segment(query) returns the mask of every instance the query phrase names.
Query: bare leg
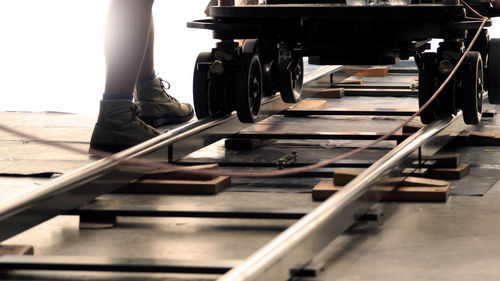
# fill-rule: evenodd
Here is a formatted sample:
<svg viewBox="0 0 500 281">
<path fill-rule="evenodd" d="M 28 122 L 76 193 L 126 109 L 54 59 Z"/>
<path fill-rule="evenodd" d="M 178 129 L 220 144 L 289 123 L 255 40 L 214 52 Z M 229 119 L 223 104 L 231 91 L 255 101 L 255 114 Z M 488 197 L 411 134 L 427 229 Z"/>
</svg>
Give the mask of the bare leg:
<svg viewBox="0 0 500 281">
<path fill-rule="evenodd" d="M 139 73 L 139 78 L 136 86 L 135 99 L 136 103 L 140 106 L 141 110 L 139 117 L 146 123 L 154 127 L 159 127 L 166 124 L 178 124 L 190 120 L 193 115 L 193 108 L 189 104 L 181 103 L 169 95 L 166 91 L 168 88 L 168 81 L 165 85 L 163 80 L 155 75 L 154 58 L 154 25 L 152 17 L 151 19 L 148 42 L 145 49 L 145 53 Z"/>
<path fill-rule="evenodd" d="M 139 76 L 139 78 L 143 78 L 150 77 L 154 74 L 155 74 L 154 59 L 154 22 L 152 16 L 151 19 L 149 34 L 149 37 L 146 48 L 145 53 L 140 71 Z"/>
<path fill-rule="evenodd" d="M 105 93 L 114 94 L 124 94 L 133 93 L 135 85 L 144 56 L 149 39 L 152 19 L 152 5 L 154 0 L 111 0 L 106 23 L 106 32 L 104 46 L 106 65 L 106 76 Z"/>
</svg>

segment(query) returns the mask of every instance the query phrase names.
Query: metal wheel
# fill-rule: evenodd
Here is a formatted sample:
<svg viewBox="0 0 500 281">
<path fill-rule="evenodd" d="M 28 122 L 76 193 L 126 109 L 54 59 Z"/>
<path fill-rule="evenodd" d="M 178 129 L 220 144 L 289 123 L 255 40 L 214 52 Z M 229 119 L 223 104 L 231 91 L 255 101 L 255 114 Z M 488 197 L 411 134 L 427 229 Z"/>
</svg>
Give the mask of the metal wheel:
<svg viewBox="0 0 500 281">
<path fill-rule="evenodd" d="M 258 54 L 252 53 L 243 53 L 240 58 L 240 63 L 243 69 L 236 74 L 235 81 L 235 103 L 238 117 L 241 122 L 248 123 L 253 123 L 257 118 L 259 114 L 263 90 L 263 83 L 262 68 Z"/>
<path fill-rule="evenodd" d="M 419 108 L 423 106 L 435 92 L 438 86 L 437 53 L 423 53 L 420 60 L 421 64 L 419 68 Z M 421 112 L 420 116 L 422 124 L 427 124 L 437 119 L 439 115 L 438 110 L 439 107 L 437 99 L 429 105 L 426 109 Z"/>
<path fill-rule="evenodd" d="M 274 60 L 272 60 L 268 63 L 264 64 L 263 69 L 264 94 L 266 96 L 273 96 L 277 93 L 279 86 L 279 72 L 278 63 Z"/>
<path fill-rule="evenodd" d="M 466 58 L 462 71 L 463 104 L 462 106 L 464 122 L 467 124 L 477 124 L 481 121 L 482 109 L 482 102 L 484 90 L 483 84 L 484 80 L 483 73 L 483 65 L 480 53 L 475 51 L 471 51 Z"/>
<path fill-rule="evenodd" d="M 472 48 L 472 51 L 479 51 L 483 59 L 483 63 L 484 61 L 485 63 L 488 52 L 488 48 L 490 40 L 490 38 L 489 33 L 487 29 L 483 28 L 481 31 L 479 36 Z M 468 35 L 465 41 L 465 46 L 467 47 L 474 36 L 477 30 L 468 30 Z"/>
<path fill-rule="evenodd" d="M 231 113 L 232 109 L 229 99 L 232 94 L 230 91 L 232 88 L 232 84 L 230 79 L 226 75 L 216 74 L 211 73 L 208 83 L 208 102 L 210 115 L 221 113 L 227 114 Z"/>
<path fill-rule="evenodd" d="M 243 44 L 242 48 L 242 52 L 245 53 L 256 53 L 258 49 L 258 39 L 246 39 Z"/>
<path fill-rule="evenodd" d="M 500 38 L 495 38 L 490 40 L 488 51 L 487 66 L 487 73 L 488 99 L 491 104 L 500 104 Z"/>
<path fill-rule="evenodd" d="M 287 103 L 295 103 L 299 101 L 301 97 L 303 80 L 304 72 L 304 66 L 302 56 L 296 61 L 289 55 L 280 55 L 278 64 L 279 72 L 279 88 L 283 101 Z"/>
<path fill-rule="evenodd" d="M 209 104 L 209 65 L 212 60 L 210 52 L 203 52 L 198 55 L 196 61 L 194 70 L 193 87 L 193 98 L 196 116 L 200 119 L 210 115 Z"/>
</svg>

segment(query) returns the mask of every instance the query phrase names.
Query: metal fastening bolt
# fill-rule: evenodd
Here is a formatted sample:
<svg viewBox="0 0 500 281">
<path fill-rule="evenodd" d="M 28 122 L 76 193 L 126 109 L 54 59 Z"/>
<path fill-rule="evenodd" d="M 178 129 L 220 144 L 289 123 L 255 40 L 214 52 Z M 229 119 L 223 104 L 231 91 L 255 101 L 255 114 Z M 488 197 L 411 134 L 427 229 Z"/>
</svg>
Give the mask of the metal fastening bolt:
<svg viewBox="0 0 500 281">
<path fill-rule="evenodd" d="M 450 60 L 456 60 L 460 59 L 461 55 L 460 53 L 450 50 L 444 50 L 442 54 L 443 59 Z"/>
<path fill-rule="evenodd" d="M 219 51 L 216 51 L 214 55 L 216 59 L 224 61 L 229 61 L 233 59 L 232 55 L 226 52 L 218 50 Z"/>
<path fill-rule="evenodd" d="M 219 75 L 224 73 L 224 66 L 221 60 L 214 60 L 214 61 L 210 66 L 210 70 L 212 73 L 219 74 Z"/>
<path fill-rule="evenodd" d="M 278 167 L 278 169 L 283 169 L 285 165 L 286 166 L 287 166 L 297 161 L 298 155 L 297 153 L 294 149 L 293 151 L 292 149 L 291 154 L 285 156 L 277 160 L 276 159 L 276 164 Z"/>
<path fill-rule="evenodd" d="M 218 6 L 234 6 L 235 2 L 234 4 L 234 0 L 218 0 Z"/>
<path fill-rule="evenodd" d="M 445 74 L 445 75 L 451 73 L 454 67 L 454 65 L 448 60 L 442 60 L 439 65 L 438 69 L 440 73 Z"/>
<path fill-rule="evenodd" d="M 419 88 L 419 83 L 412 83 L 410 86 L 410 90 L 413 91 L 417 91 Z"/>
</svg>

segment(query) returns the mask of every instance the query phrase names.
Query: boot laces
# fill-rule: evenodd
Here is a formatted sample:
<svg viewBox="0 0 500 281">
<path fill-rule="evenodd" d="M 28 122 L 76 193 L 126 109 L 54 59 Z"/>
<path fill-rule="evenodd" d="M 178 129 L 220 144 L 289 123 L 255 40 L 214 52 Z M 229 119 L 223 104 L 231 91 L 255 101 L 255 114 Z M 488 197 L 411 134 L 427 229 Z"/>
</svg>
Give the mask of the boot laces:
<svg viewBox="0 0 500 281">
<path fill-rule="evenodd" d="M 138 120 L 139 122 L 140 127 L 146 130 L 146 131 L 150 131 L 152 132 L 156 130 L 152 127 L 146 124 L 142 119 L 138 118 L 141 112 L 141 109 L 139 105 L 135 103 L 133 103 L 130 108 L 130 109 L 132 113 L 132 120 L 130 121 Z"/>
<path fill-rule="evenodd" d="M 170 100 L 177 102 L 178 102 L 178 100 L 171 96 L 167 93 L 167 90 L 169 90 L 171 86 L 169 82 L 165 80 L 160 77 L 158 77 L 160 82 L 161 87 L 165 96 Z"/>
<path fill-rule="evenodd" d="M 132 113 L 132 119 L 133 119 L 137 118 L 138 114 L 139 116 L 141 112 L 141 109 L 139 105 L 135 103 L 133 103 L 130 107 L 130 109 Z"/>
</svg>

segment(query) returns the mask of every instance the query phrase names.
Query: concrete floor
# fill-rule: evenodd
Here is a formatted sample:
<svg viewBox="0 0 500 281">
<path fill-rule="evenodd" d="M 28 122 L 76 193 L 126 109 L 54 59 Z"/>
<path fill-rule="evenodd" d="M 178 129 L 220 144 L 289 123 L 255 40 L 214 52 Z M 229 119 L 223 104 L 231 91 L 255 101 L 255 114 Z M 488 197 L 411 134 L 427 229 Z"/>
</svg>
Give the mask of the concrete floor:
<svg viewBox="0 0 500 281">
<path fill-rule="evenodd" d="M 29 244 L 34 246 L 36 255 L 76 256 L 93 256 L 195 260 L 243 260 L 292 224 L 295 220 L 205 219 L 183 218 L 119 218 L 116 228 L 97 230 L 78 230 L 78 216 L 60 216 L 52 220 L 38 226 L 6 241 L 5 244 Z M 137 204 L 179 206 L 202 206 L 235 207 L 239 206 L 268 208 L 271 201 L 276 208 L 311 208 L 319 203 L 311 203 L 310 194 L 298 193 L 267 193 L 227 192 L 214 196 L 145 196 L 115 195 L 102 197 L 106 199 L 113 199 L 126 203 Z M 115 280 L 121 275 L 111 274 L 98 274 L 76 273 L 73 277 L 63 273 L 52 275 L 22 271 L 18 271 L 11 274 L 0 275 L 0 278 L 19 280 L 34 278 L 62 278 L 62 280 L 80 280 L 84 277 L 93 280 Z M 215 279 L 213 275 L 202 276 L 186 275 L 178 276 L 162 275 L 163 280 L 182 280 Z M 136 280 L 155 280 L 156 275 L 138 275 Z M 122 275 L 120 279 L 126 276 L 125 281 L 131 276 Z"/>
<path fill-rule="evenodd" d="M 34 246 L 36 255 L 77 256 L 98 256 L 132 258 L 149 258 L 203 260 L 242 260 L 251 254 L 293 223 L 293 220 L 242 220 L 171 218 L 119 218 L 117 228 L 98 230 L 79 230 L 79 217 L 73 216 L 59 216 L 10 239 L 1 244 L 26 244 Z M 86 155 L 68 153 L 62 150 L 45 146 L 31 139 L 21 138 L 11 134 L 0 132 L 0 172 L 25 176 L 32 173 L 49 172 L 64 173 L 96 161 Z M 288 208 L 292 207 L 312 209 L 317 203 L 311 201 L 309 193 L 298 193 L 268 192 L 263 193 L 249 192 L 227 192 L 214 196 L 175 196 L 109 195 L 102 198 L 133 204 L 180 206 L 201 206 L 238 207 L 242 206 L 259 208 L 268 207 L 271 201 L 275 207 Z M 87 148 L 95 117 L 70 114 L 5 112 L 0 113 L 4 121 L 16 128 L 55 141 L 62 141 L 83 149 Z M 146 274 L 70 273 L 66 272 L 54 274 L 45 272 L 14 271 L 16 272 L 0 272 L 0 279 L 27 280 L 161 280 L 213 280 L 215 276 L 191 275 Z M 0 201 L 15 200 L 16 195 L 33 190 L 48 180 L 43 178 L 25 177 L 5 177 L 1 177 Z"/>
<path fill-rule="evenodd" d="M 303 280 L 500 280 L 500 270 L 497 265 L 500 258 L 500 225 L 496 223 L 500 218 L 500 184 L 497 183 L 485 196 L 454 196 L 446 203 L 388 203 L 384 224 L 362 223 L 334 241 L 327 251 L 324 271 L 316 278 Z M 4 244 L 29 244 L 34 246 L 37 255 L 108 256 L 113 257 L 212 260 L 242 260 L 293 223 L 293 220 L 251 220 L 172 218 L 119 218 L 117 228 L 100 230 L 78 230 L 78 217 L 70 216 L 60 216 L 8 240 Z M 296 208 L 311 208 L 318 204 L 312 202 L 308 193 L 245 192 L 225 192 L 215 196 L 163 196 L 141 195 L 109 195 L 102 197 L 133 204 L 180 206 L 212 206 L 227 207 L 236 206 L 257 207 Z M 0 274 L 0 278 L 18 280 L 117 280 L 213 280 L 216 276 L 211 275 L 128 274 L 94 273 L 57 273 L 18 271 Z M 1 182 L 15 191 L 34 183 L 27 179 L 7 179 Z M 488 156 L 488 165 L 500 164 L 500 157 L 495 153 Z M 497 127 L 495 121 L 486 126 Z M 476 161 L 481 161 L 481 157 L 476 157 Z"/>
<path fill-rule="evenodd" d="M 329 248 L 325 269 L 317 278 L 304 280 L 498 280 L 500 276 L 498 265 L 500 258 L 500 225 L 496 223 L 500 217 L 500 184 L 496 184 L 485 196 L 454 196 L 446 203 L 396 203 L 386 204 L 386 219 L 382 225 L 375 223 L 362 223 L 335 240 Z M 212 260 L 243 259 L 292 224 L 293 220 L 245 220 L 166 218 L 120 218 L 116 228 L 103 230 L 78 230 L 78 217 L 70 216 L 60 216 L 9 240 L 5 244 L 33 244 L 38 255 L 109 256 L 113 257 Z M 277 207 L 313 207 L 309 194 L 285 193 L 267 193 L 227 192 L 214 197 L 158 196 L 122 196 L 123 202 L 173 205 L 204 205 L 209 203 L 219 206 L 241 205 L 259 207 L 266 207 L 270 201 Z M 109 274 L 67 273 L 57 274 L 37 273 L 18 271 L 0 277 L 18 280 L 37 278 L 44 280 L 81 280 L 84 276 L 90 280 L 157 280 L 211 280 L 215 276 L 173 275 Z"/>
<path fill-rule="evenodd" d="M 500 270 L 497 265 L 500 258 L 500 242 L 498 238 L 500 232 L 499 217 L 500 184 L 496 184 L 484 197 L 453 197 L 445 204 L 396 204 L 392 214 L 382 226 L 369 228 L 362 231 L 351 231 L 333 244 L 336 251 L 325 270 L 320 276 L 319 280 L 500 280 Z"/>
<path fill-rule="evenodd" d="M 500 280 L 500 270 L 497 265 L 500 260 L 500 225 L 496 223 L 500 218 L 500 185 L 498 181 L 484 196 L 452 196 L 447 203 L 396 203 L 384 204 L 386 210 L 384 223 L 361 223 L 334 241 L 325 251 L 324 270 L 316 278 L 302 278 L 298 280 Z M 205 260 L 240 260 L 245 258 L 293 223 L 293 220 L 252 220 L 173 218 L 119 218 L 117 226 L 113 229 L 91 230 L 79 230 L 76 216 L 60 216 L 7 240 L 3 244 L 29 244 L 35 246 L 35 255 L 56 255 Z M 233 206 L 289 208 L 312 208 L 318 204 L 312 201 L 309 193 L 288 192 L 224 192 L 214 196 L 105 195 L 104 199 L 113 199 L 132 204 L 180 206 L 208 206 L 229 207 Z M 43 272 L 14 271 L 0 273 L 0 279 L 27 280 L 214 280 L 217 276 L 211 275 L 193 275 L 65 272 L 55 273 Z M 48 114 L 50 123 L 57 126 L 44 126 L 39 115 L 32 125 L 45 128 L 45 135 L 53 136 L 55 141 L 68 134 L 59 133 L 59 128 L 76 126 L 81 133 L 75 142 L 79 146 L 86 147 L 94 118 L 88 117 L 82 118 L 76 115 L 73 121 L 66 115 L 60 115 L 60 119 Z M 3 148 L 1 164 L 8 172 L 11 167 L 26 167 L 6 162 L 29 163 L 39 158 L 33 149 L 36 143 L 3 135 L 1 143 L 15 145 L 22 151 L 30 151 L 19 158 L 5 156 L 11 151 Z M 59 173 L 78 165 L 84 165 L 94 160 L 81 156 L 64 156 L 44 151 L 45 155 L 52 155 L 46 166 L 33 165 L 24 172 L 38 172 L 51 167 L 60 167 Z M 1 199 L 35 188 L 46 180 L 40 179 L 2 177 Z M 471 157 L 466 160 L 487 163 L 489 168 L 500 167 L 500 147 L 490 147 L 490 151 L 478 149 L 478 157 Z M 498 118 L 481 126 L 491 131 L 500 131 Z M 19 121 L 18 125 L 23 126 L 29 123 Z M 22 119 L 20 113 L 12 119 Z"/>
</svg>

